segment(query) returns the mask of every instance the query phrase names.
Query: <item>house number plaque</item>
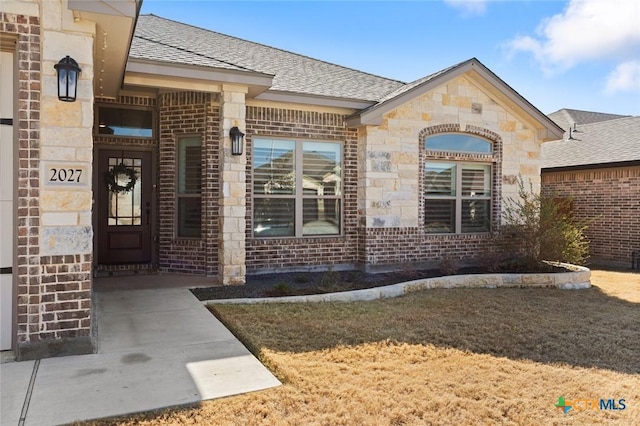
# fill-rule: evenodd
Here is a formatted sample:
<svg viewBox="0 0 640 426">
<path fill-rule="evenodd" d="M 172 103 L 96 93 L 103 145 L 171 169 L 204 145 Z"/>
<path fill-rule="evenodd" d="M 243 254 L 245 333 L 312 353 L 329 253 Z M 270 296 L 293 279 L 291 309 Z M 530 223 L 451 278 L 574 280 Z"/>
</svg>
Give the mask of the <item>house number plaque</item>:
<svg viewBox="0 0 640 426">
<path fill-rule="evenodd" d="M 88 168 L 86 164 L 57 162 L 43 162 L 43 172 L 40 178 L 44 180 L 44 186 L 58 186 L 69 187 L 88 186 L 88 178 L 89 180 Z"/>
</svg>

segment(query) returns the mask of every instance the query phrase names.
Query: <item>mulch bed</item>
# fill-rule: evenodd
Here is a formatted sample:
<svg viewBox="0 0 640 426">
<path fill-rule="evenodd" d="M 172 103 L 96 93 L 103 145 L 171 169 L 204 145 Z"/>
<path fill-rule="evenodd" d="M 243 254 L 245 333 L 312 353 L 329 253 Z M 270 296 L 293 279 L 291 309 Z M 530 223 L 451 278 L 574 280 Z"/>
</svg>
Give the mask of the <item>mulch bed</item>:
<svg viewBox="0 0 640 426">
<path fill-rule="evenodd" d="M 437 270 L 416 270 L 414 271 L 400 271 L 385 273 L 367 273 L 358 271 L 297 272 L 254 275 L 247 276 L 247 281 L 245 285 L 231 286 L 221 286 L 191 289 L 192 293 L 200 300 L 274 297 L 298 295 L 320 294 L 371 288 L 419 279 L 436 277 L 447 275 Z M 485 273 L 480 268 L 461 268 L 457 274 L 470 274 Z"/>
</svg>

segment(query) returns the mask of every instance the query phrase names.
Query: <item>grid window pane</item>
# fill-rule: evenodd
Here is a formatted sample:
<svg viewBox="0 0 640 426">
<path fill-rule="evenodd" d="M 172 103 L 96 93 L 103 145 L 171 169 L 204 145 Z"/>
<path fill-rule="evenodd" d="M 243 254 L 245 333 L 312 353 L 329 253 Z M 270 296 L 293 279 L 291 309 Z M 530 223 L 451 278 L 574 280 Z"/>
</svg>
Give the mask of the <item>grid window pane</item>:
<svg viewBox="0 0 640 426">
<path fill-rule="evenodd" d="M 254 204 L 253 231 L 255 237 L 297 237 L 313 235 L 339 235 L 341 231 L 342 163 L 342 145 L 338 143 L 268 139 L 256 138 L 253 144 L 253 182 Z"/>
<path fill-rule="evenodd" d="M 180 237 L 193 238 L 199 238 L 201 235 L 201 198 L 189 197 L 178 198 L 178 234 Z"/>
<path fill-rule="evenodd" d="M 303 147 L 303 191 L 305 195 L 315 195 L 319 196 L 334 195 L 340 195 L 341 189 L 341 146 L 338 144 L 326 143 L 304 142 Z"/>
<path fill-rule="evenodd" d="M 465 165 L 462 167 L 461 192 L 463 197 L 472 196 L 490 196 L 490 165 Z"/>
<path fill-rule="evenodd" d="M 427 163 L 425 166 L 425 194 L 432 196 L 451 196 L 456 194 L 456 165 L 447 163 Z"/>
<path fill-rule="evenodd" d="M 177 150 L 177 236 L 185 238 L 201 238 L 201 220 L 202 216 L 201 205 L 202 171 L 202 141 L 200 136 L 178 138 Z"/>
<path fill-rule="evenodd" d="M 287 140 L 256 139 L 254 142 L 253 161 L 254 171 L 254 182 L 253 186 L 254 194 L 295 194 L 295 142 Z"/>
<path fill-rule="evenodd" d="M 455 210 L 456 200 L 430 199 L 425 200 L 425 228 L 428 233 L 451 233 L 455 232 Z"/>
<path fill-rule="evenodd" d="M 462 200 L 462 232 L 489 232 L 490 228 L 490 200 L 467 200 Z"/>
<path fill-rule="evenodd" d="M 110 171 L 121 164 L 135 171 L 136 179 L 134 186 L 127 192 L 109 192 L 108 217 L 108 224 L 120 226 L 141 224 L 141 191 L 143 183 L 141 173 L 141 160 L 133 158 L 110 157 L 108 161 Z M 121 187 L 126 187 L 130 182 L 130 177 L 126 174 L 118 174 L 115 178 L 115 183 Z"/>
<path fill-rule="evenodd" d="M 340 232 L 340 224 L 341 212 L 339 199 L 331 199 L 320 198 L 316 199 L 303 199 L 303 235 L 338 235 Z"/>
<path fill-rule="evenodd" d="M 254 236 L 261 237 L 294 236 L 295 228 L 295 200 L 291 198 L 256 198 L 254 201 Z"/>
<path fill-rule="evenodd" d="M 201 142 L 200 137 L 187 137 L 179 139 L 178 146 L 178 158 L 179 162 L 178 169 L 178 192 L 182 194 L 199 194 L 201 191 L 202 158 L 201 157 Z"/>
<path fill-rule="evenodd" d="M 451 163 L 434 161 L 425 163 L 424 185 L 425 209 L 425 230 L 429 233 L 460 233 L 489 232 L 491 216 L 491 195 L 492 168 L 491 164 Z"/>
</svg>

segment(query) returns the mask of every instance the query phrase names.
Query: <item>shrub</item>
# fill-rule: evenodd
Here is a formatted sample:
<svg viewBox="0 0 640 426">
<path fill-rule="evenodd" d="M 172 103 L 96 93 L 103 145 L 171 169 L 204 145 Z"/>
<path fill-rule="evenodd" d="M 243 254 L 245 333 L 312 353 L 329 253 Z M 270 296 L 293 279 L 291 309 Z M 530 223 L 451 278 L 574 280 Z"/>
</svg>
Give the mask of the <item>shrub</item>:
<svg viewBox="0 0 640 426">
<path fill-rule="evenodd" d="M 281 282 L 273 286 L 273 288 L 264 292 L 264 295 L 268 297 L 277 297 L 294 295 L 295 293 L 293 289 L 287 282 Z"/>
<path fill-rule="evenodd" d="M 320 278 L 317 283 L 317 287 L 324 292 L 329 292 L 340 291 L 344 286 L 339 272 L 335 271 L 330 267 L 327 271 L 323 272 Z"/>
<path fill-rule="evenodd" d="M 504 222 L 497 235 L 497 248 L 511 268 L 538 269 L 544 260 L 564 262 L 583 265 L 588 257 L 589 243 L 584 234 L 588 222 L 575 220 L 571 215 L 571 199 L 559 199 L 552 195 L 535 193 L 530 185 L 529 190 L 525 189 L 523 179 L 518 178 L 518 199 L 507 199 L 504 204 L 503 215 Z"/>
<path fill-rule="evenodd" d="M 444 275 L 455 275 L 458 271 L 458 266 L 457 262 L 453 257 L 445 256 L 440 259 L 438 266 L 439 271 Z"/>
</svg>

